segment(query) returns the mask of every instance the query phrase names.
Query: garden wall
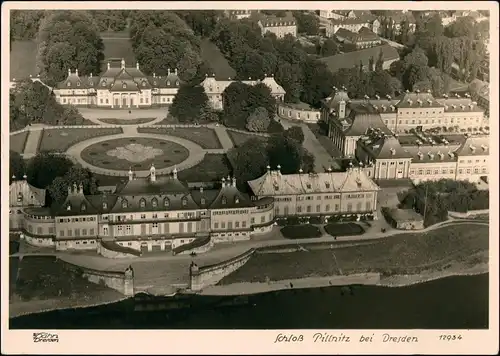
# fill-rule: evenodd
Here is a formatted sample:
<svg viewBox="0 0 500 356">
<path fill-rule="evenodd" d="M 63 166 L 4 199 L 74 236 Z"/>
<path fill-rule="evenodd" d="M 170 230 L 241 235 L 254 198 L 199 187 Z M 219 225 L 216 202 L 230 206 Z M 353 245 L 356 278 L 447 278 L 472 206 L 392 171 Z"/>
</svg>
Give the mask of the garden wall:
<svg viewBox="0 0 500 356">
<path fill-rule="evenodd" d="M 110 288 L 114 289 L 127 296 L 133 296 L 135 292 L 134 287 L 134 272 L 131 266 L 122 272 L 118 271 L 100 271 L 72 264 L 61 259 L 64 263 L 65 268 L 76 273 L 81 273 L 82 277 L 95 284 L 103 284 Z"/>
<path fill-rule="evenodd" d="M 190 267 L 190 277 L 189 288 L 193 291 L 198 291 L 208 286 L 215 285 L 224 277 L 235 271 L 246 263 L 252 256 L 255 252 L 255 249 L 250 249 L 244 253 L 226 261 L 212 265 L 200 267 L 193 263 Z"/>
</svg>

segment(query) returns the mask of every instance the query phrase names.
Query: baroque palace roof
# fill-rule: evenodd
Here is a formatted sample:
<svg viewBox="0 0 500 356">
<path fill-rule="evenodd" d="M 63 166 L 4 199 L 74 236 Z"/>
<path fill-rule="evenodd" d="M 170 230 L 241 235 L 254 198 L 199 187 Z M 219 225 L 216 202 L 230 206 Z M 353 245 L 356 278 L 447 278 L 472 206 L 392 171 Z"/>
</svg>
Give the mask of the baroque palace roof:
<svg viewBox="0 0 500 356">
<path fill-rule="evenodd" d="M 127 67 L 123 59 L 120 67 L 112 67 L 108 61 L 107 70 L 100 76 L 93 76 L 92 73 L 88 76 L 80 76 L 78 70 L 71 72 L 71 69 L 68 70 L 68 77 L 56 85 L 56 89 L 104 89 L 112 91 L 137 91 L 155 88 L 179 88 L 183 81 L 179 77 L 176 69 L 172 71 L 168 70 L 167 76 L 156 76 L 156 73 L 149 77 L 140 70 L 138 62 L 135 67 Z"/>
<path fill-rule="evenodd" d="M 254 180 L 248 182 L 251 189 L 256 196 L 297 195 L 304 194 L 327 193 L 335 193 L 365 191 L 376 191 L 380 189 L 366 174 L 363 170 L 357 169 L 349 169 L 345 172 L 309 173 L 287 174 L 282 174 L 279 169 L 273 171 L 269 169 L 264 175 Z"/>
</svg>

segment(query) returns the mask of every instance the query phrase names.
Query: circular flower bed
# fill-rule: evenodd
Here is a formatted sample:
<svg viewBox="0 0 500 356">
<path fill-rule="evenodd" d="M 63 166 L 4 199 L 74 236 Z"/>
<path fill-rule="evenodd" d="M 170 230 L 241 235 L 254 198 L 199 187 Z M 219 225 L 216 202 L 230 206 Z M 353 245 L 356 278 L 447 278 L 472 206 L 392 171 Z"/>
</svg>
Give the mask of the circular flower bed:
<svg viewBox="0 0 500 356">
<path fill-rule="evenodd" d="M 107 141 L 94 144 L 84 149 L 81 154 L 82 158 L 89 163 L 97 167 L 116 170 L 129 170 L 132 166 L 134 170 L 148 170 L 153 162 L 156 169 L 166 168 L 182 162 L 189 157 L 189 150 L 180 144 L 166 140 L 138 137 L 140 138 L 128 138 L 112 139 Z"/>
</svg>

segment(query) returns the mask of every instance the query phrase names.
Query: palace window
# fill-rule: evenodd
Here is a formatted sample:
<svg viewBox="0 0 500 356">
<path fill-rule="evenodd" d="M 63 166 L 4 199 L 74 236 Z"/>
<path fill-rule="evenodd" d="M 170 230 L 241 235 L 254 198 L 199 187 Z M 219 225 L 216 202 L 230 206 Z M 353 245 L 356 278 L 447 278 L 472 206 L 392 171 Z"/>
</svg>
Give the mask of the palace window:
<svg viewBox="0 0 500 356">
<path fill-rule="evenodd" d="M 348 203 L 347 206 L 347 211 L 350 212 L 352 211 L 352 203 Z"/>
<path fill-rule="evenodd" d="M 141 219 L 146 219 L 146 214 L 141 214 Z"/>
<path fill-rule="evenodd" d="M 165 198 L 164 201 L 164 205 L 165 207 L 169 207 L 170 206 L 170 202 L 168 198 Z"/>
<path fill-rule="evenodd" d="M 127 208 L 128 207 L 128 203 L 127 200 L 123 200 L 122 203 L 122 208 Z"/>
<path fill-rule="evenodd" d="M 235 199 L 235 204 L 238 204 L 239 203 L 239 199 L 237 196 Z"/>
<path fill-rule="evenodd" d="M 222 197 L 222 203 L 224 206 L 227 202 L 227 201 L 226 197 Z"/>
<path fill-rule="evenodd" d="M 146 202 L 145 199 L 141 199 L 140 202 L 140 207 L 143 208 L 146 206 Z"/>
<path fill-rule="evenodd" d="M 176 86 L 179 86 L 179 81 L 176 81 Z"/>
<path fill-rule="evenodd" d="M 86 204 L 82 203 L 81 207 L 81 211 L 86 211 Z"/>
<path fill-rule="evenodd" d="M 94 228 L 90 228 L 89 231 L 89 235 L 93 236 L 94 234 Z"/>
<path fill-rule="evenodd" d="M 356 211 L 358 211 L 358 212 L 362 210 L 362 203 L 360 202 L 358 202 L 356 207 Z"/>
<path fill-rule="evenodd" d="M 107 203 L 105 202 L 102 203 L 102 208 L 105 209 L 107 209 Z"/>
<path fill-rule="evenodd" d="M 182 206 L 187 206 L 187 200 L 188 199 L 184 198 L 182 200 Z"/>
<path fill-rule="evenodd" d="M 158 204 L 158 202 L 156 198 L 153 198 L 152 203 L 152 207 L 156 208 Z"/>
<path fill-rule="evenodd" d="M 127 88 L 127 84 L 125 83 L 123 83 L 122 86 L 123 89 L 126 89 Z"/>
<path fill-rule="evenodd" d="M 70 88 L 71 84 L 68 80 L 67 85 L 68 88 L 69 86 Z"/>
<path fill-rule="evenodd" d="M 243 221 L 242 223 L 242 227 L 245 228 L 246 228 L 246 221 Z"/>
<path fill-rule="evenodd" d="M 68 204 L 66 209 L 69 211 L 71 210 L 71 206 L 72 205 Z"/>
<path fill-rule="evenodd" d="M 102 82 L 102 87 L 105 87 L 106 86 L 106 82 Z"/>
<path fill-rule="evenodd" d="M 201 198 L 201 202 L 200 200 L 201 204 L 201 205 L 205 205 L 206 203 L 206 202 L 205 198 Z"/>
<path fill-rule="evenodd" d="M 146 86 L 146 82 L 143 81 L 142 84 L 143 88 L 144 87 Z"/>
<path fill-rule="evenodd" d="M 170 86 L 170 81 L 167 81 L 166 84 L 168 86 Z"/>
<path fill-rule="evenodd" d="M 216 221 L 214 224 L 214 229 L 218 229 L 219 225 L 218 221 L 217 223 Z"/>
<path fill-rule="evenodd" d="M 251 224 L 254 224 L 255 223 L 255 219 L 253 216 L 251 219 Z"/>
<path fill-rule="evenodd" d="M 81 84 L 80 82 L 77 82 L 77 83 L 78 88 Z"/>
</svg>

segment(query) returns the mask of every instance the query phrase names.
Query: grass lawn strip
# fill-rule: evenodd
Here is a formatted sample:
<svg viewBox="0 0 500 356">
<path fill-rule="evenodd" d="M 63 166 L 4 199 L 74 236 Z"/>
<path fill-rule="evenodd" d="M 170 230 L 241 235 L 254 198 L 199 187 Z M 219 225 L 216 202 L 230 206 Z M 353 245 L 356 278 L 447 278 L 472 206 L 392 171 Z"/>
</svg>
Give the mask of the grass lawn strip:
<svg viewBox="0 0 500 356">
<path fill-rule="evenodd" d="M 266 142 L 268 138 L 263 136 L 248 134 L 235 131 L 231 130 L 232 129 L 227 129 L 227 132 L 235 147 L 239 147 L 240 146 L 245 142 L 250 139 L 255 138 L 264 142 Z"/>
<path fill-rule="evenodd" d="M 265 282 L 267 277 L 272 281 L 317 276 L 326 276 L 338 274 L 337 262 L 344 274 L 349 274 L 371 272 L 379 272 L 386 275 L 399 274 L 417 274 L 423 271 L 445 269 L 455 262 L 466 263 L 485 262 L 479 258 L 487 258 L 489 238 L 489 226 L 473 225 L 464 223 L 454 226 L 449 226 L 423 233 L 414 233 L 393 235 L 373 243 L 333 249 L 317 250 L 305 252 L 255 254 L 245 265 L 222 280 L 220 284 L 226 284 L 245 282 Z M 336 261 L 333 257 L 334 252 Z"/>
<path fill-rule="evenodd" d="M 183 181 L 192 182 L 217 182 L 231 174 L 232 170 L 225 154 L 206 154 L 205 157 L 201 163 L 189 169 L 183 170 L 178 173 L 178 178 Z"/>
<path fill-rule="evenodd" d="M 189 140 L 199 145 L 205 149 L 221 149 L 222 146 L 214 130 L 210 128 L 204 127 L 185 127 L 187 128 L 179 127 L 166 128 L 160 127 L 143 127 L 138 129 L 138 133 L 143 133 L 164 134 L 173 136 L 178 137 Z"/>
<path fill-rule="evenodd" d="M 120 128 L 66 128 L 62 129 L 49 129 L 43 130 L 38 152 L 54 151 L 55 152 L 65 152 L 68 148 L 77 143 L 86 140 L 90 138 L 111 135 L 119 134 L 124 131 Z"/>
<path fill-rule="evenodd" d="M 29 135 L 29 131 L 25 131 L 12 135 L 10 135 L 10 144 L 9 149 L 12 151 L 17 152 L 21 154 L 24 152 L 25 145 Z"/>
</svg>

